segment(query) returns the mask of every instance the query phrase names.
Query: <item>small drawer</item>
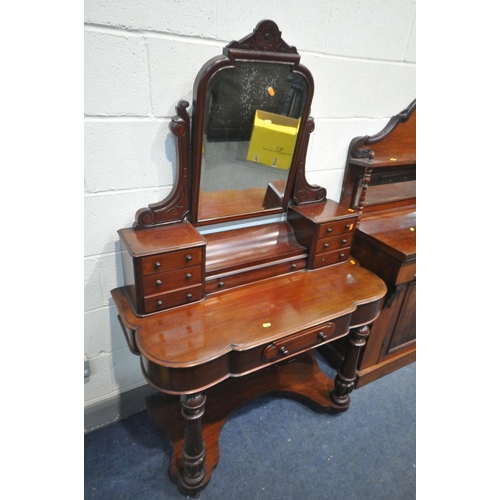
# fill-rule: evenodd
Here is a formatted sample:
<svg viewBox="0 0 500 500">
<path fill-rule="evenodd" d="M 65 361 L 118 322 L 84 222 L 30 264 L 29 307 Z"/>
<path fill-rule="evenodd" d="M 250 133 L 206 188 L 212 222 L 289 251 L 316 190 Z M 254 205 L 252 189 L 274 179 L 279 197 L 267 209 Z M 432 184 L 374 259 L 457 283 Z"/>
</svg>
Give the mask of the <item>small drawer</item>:
<svg viewBox="0 0 500 500">
<path fill-rule="evenodd" d="M 352 242 L 353 237 L 353 233 L 330 237 L 318 240 L 316 248 L 316 254 L 334 251 L 343 248 L 350 247 Z"/>
<path fill-rule="evenodd" d="M 308 348 L 315 346 L 332 339 L 335 326 L 335 322 L 329 322 L 322 325 L 277 341 L 270 344 L 262 351 L 262 358 L 266 361 L 271 361 L 289 356 Z"/>
<path fill-rule="evenodd" d="M 321 224 L 318 237 L 321 238 L 325 238 L 336 235 L 346 233 L 353 232 L 356 226 L 356 222 L 357 218 L 355 216 L 354 218 L 344 219 L 340 221 L 333 221 L 329 223 L 325 223 Z"/>
<path fill-rule="evenodd" d="M 200 300 L 203 298 L 203 287 L 201 284 L 196 286 L 188 288 L 185 288 L 161 294 L 145 297 L 144 301 L 146 313 L 150 313 L 168 308 Z"/>
<path fill-rule="evenodd" d="M 346 249 L 327 253 L 323 253 L 316 256 L 313 263 L 313 268 L 317 268 L 325 266 L 336 263 L 343 262 L 349 258 L 350 249 L 348 248 Z"/>
<path fill-rule="evenodd" d="M 201 283 L 201 266 L 194 266 L 167 273 L 156 274 L 148 276 L 143 279 L 143 285 L 144 295 L 151 295 L 173 290 L 194 285 Z"/>
<path fill-rule="evenodd" d="M 226 276 L 220 276 L 216 279 L 207 277 L 205 284 L 207 294 L 227 289 L 244 284 L 287 273 L 301 270 L 306 267 L 306 257 L 300 259 L 258 269 L 254 270 L 248 270 L 241 272 L 230 274 Z"/>
<path fill-rule="evenodd" d="M 201 264 L 202 256 L 202 248 L 191 248 L 184 250 L 176 251 L 143 258 L 141 260 L 141 268 L 143 276 L 171 271 Z"/>
</svg>

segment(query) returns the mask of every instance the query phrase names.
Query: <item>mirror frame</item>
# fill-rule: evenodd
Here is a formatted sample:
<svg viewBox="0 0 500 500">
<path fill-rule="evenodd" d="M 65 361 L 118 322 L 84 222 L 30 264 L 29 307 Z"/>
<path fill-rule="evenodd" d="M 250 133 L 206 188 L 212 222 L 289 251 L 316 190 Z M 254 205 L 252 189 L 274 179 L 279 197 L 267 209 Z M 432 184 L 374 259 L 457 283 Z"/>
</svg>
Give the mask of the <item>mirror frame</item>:
<svg viewBox="0 0 500 500">
<path fill-rule="evenodd" d="M 283 39 L 276 23 L 270 20 L 262 20 L 256 27 L 251 34 L 238 41 L 230 42 L 223 50 L 223 54 L 212 58 L 201 68 L 194 82 L 193 95 L 192 128 L 187 110 L 189 103 L 181 100 L 176 108 L 177 115 L 172 118 L 169 129 L 177 138 L 177 176 L 173 190 L 164 200 L 137 211 L 134 228 L 139 229 L 176 222 L 187 219 L 195 226 L 206 225 L 284 213 L 291 202 L 298 204 L 326 201 L 326 190 L 322 187 L 309 184 L 305 177 L 305 161 L 310 134 L 314 129 L 314 119 L 309 115 L 314 91 L 314 82 L 310 71 L 300 63 L 300 57 L 296 48 L 288 45 Z M 213 77 L 221 71 L 233 68 L 239 63 L 250 62 L 268 63 L 290 66 L 291 72 L 302 76 L 306 85 L 304 107 L 294 152 L 282 201 L 279 207 L 203 220 L 199 220 L 198 213 L 202 158 L 202 151 L 206 106 L 207 90 Z"/>
</svg>

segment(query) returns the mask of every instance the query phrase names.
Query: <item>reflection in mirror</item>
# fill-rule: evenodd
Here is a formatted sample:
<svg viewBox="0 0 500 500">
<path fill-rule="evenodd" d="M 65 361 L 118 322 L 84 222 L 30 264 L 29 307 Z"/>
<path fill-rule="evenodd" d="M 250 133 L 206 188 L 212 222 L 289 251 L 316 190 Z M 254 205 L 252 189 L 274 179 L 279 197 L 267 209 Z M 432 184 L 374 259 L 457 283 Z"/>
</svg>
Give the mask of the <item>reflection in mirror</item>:
<svg viewBox="0 0 500 500">
<path fill-rule="evenodd" d="M 240 62 L 234 67 L 225 68 L 214 75 L 207 89 L 201 174 L 198 213 L 199 221 L 272 209 L 282 208 L 284 194 L 304 107 L 306 83 L 302 75 L 292 72 L 290 65 L 250 62 Z"/>
</svg>

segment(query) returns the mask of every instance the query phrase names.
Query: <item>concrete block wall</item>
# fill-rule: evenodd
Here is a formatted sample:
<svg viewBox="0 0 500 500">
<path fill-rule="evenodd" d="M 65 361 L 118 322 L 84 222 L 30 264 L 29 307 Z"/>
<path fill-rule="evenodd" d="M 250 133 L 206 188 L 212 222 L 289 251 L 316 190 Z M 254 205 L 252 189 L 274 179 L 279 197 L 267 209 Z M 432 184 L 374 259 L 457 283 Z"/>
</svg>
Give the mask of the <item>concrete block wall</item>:
<svg viewBox="0 0 500 500">
<path fill-rule="evenodd" d="M 310 69 L 315 80 L 315 93 L 311 113 L 317 123 L 310 142 L 306 172 L 308 182 L 326 187 L 329 198 L 338 200 L 348 145 L 353 136 L 377 133 L 392 116 L 406 107 L 416 96 L 415 0 L 287 0 L 255 0 L 245 3 L 232 0 L 85 0 L 85 81 L 85 139 L 84 236 L 85 300 L 84 355 L 90 362 L 91 376 L 85 380 L 85 406 L 100 403 L 145 384 L 137 357 L 130 353 L 116 318 L 117 314 L 109 292 L 123 283 L 117 229 L 133 224 L 135 211 L 165 197 L 171 190 L 175 175 L 176 150 L 168 125 L 180 98 L 192 103 L 192 87 L 197 72 L 206 60 L 221 53 L 224 45 L 249 34 L 261 19 L 272 19 L 277 23 L 286 42 L 297 47 L 303 63 Z"/>
</svg>

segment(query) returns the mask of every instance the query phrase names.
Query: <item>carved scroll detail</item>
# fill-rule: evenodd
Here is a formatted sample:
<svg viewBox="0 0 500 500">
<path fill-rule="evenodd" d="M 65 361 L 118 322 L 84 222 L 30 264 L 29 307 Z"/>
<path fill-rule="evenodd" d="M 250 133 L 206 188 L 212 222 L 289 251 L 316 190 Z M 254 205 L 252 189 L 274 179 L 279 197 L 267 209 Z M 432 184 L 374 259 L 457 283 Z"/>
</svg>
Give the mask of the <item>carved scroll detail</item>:
<svg viewBox="0 0 500 500">
<path fill-rule="evenodd" d="M 305 131 L 306 136 L 302 146 L 297 152 L 297 165 L 296 180 L 294 188 L 293 199 L 296 204 L 301 204 L 326 200 L 327 193 L 325 188 L 315 185 L 310 185 L 307 181 L 305 175 L 305 164 L 308 142 L 309 144 L 309 137 L 315 127 L 314 120 L 311 116 L 306 123 Z"/>
<path fill-rule="evenodd" d="M 176 107 L 177 116 L 173 117 L 169 127 L 171 131 L 177 138 L 177 176 L 176 183 L 171 193 L 162 201 L 157 203 L 151 204 L 146 208 L 139 209 L 136 213 L 136 221 L 134 224 L 134 229 L 142 229 L 153 226 L 168 224 L 184 220 L 190 214 L 190 197 L 188 189 L 190 185 L 190 120 L 187 110 L 189 104 L 187 101 L 181 100 Z"/>
<path fill-rule="evenodd" d="M 409 106 L 399 113 L 391 118 L 385 127 L 378 133 L 372 136 L 367 136 L 357 137 L 352 140 L 349 147 L 350 156 L 354 158 L 373 158 L 375 154 L 374 154 L 373 150 L 368 147 L 364 147 L 378 142 L 385 138 L 395 129 L 398 124 L 406 122 L 412 115 L 416 108 L 416 99 L 409 104 Z"/>
</svg>

